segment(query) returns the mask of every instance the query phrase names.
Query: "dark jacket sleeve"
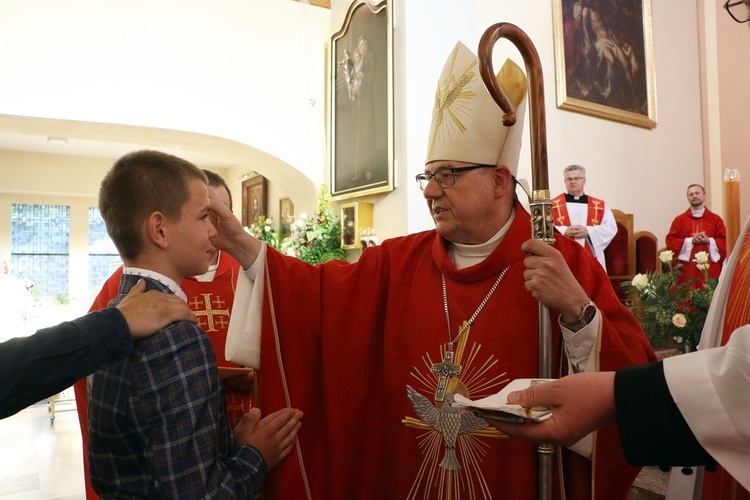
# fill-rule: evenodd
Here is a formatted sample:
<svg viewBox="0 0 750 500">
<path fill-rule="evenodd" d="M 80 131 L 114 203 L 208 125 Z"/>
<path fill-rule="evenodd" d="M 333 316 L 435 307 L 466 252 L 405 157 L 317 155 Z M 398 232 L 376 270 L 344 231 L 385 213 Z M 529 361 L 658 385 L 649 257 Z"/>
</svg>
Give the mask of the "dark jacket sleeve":
<svg viewBox="0 0 750 500">
<path fill-rule="evenodd" d="M 622 368 L 615 373 L 615 393 L 617 420 L 620 436 L 626 459 L 633 465 L 682 466 L 715 465 L 715 461 L 698 442 L 680 412 L 671 395 L 664 375 L 663 364 L 659 363 Z"/>
<path fill-rule="evenodd" d="M 132 339 L 125 319 L 117 308 L 111 307 L 100 311 L 90 313 L 78 319 L 40 330 L 31 336 L 14 338 L 0 344 L 0 418 L 4 418 L 69 387 L 78 380 L 94 372 L 113 360 L 132 351 Z"/>
</svg>

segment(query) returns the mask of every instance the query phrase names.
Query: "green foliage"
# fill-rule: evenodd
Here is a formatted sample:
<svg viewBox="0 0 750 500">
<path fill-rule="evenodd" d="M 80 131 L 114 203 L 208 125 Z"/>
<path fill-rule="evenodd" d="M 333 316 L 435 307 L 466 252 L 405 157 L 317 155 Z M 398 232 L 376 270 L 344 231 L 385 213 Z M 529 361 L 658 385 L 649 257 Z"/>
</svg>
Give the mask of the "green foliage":
<svg viewBox="0 0 750 500">
<path fill-rule="evenodd" d="M 658 347 L 673 341 L 682 352 L 694 351 L 698 343 L 717 282 L 716 278 L 708 278 L 708 263 L 704 261 L 695 262 L 704 273 L 705 281 L 703 287 L 693 288 L 691 282 L 678 284 L 677 280 L 681 273 L 681 264 L 672 267 L 671 252 L 662 252 L 659 259 L 667 265 L 668 270 L 662 273 L 637 274 L 632 280 L 620 284 L 626 293 L 627 305 L 637 318 L 651 344 Z"/>
<path fill-rule="evenodd" d="M 338 218 L 332 205 L 330 195 L 325 186 L 321 186 L 318 201 L 316 214 L 310 217 L 303 213 L 299 219 L 292 224 L 292 236 L 284 241 L 281 246 L 281 250 L 289 255 L 293 255 L 304 261 L 314 265 L 332 260 L 346 260 L 346 253 L 341 247 L 341 227 L 338 222 Z"/>
<path fill-rule="evenodd" d="M 264 216 L 260 216 L 256 222 L 245 228 L 245 230 L 261 241 L 266 242 L 267 245 L 279 251 L 281 247 L 281 242 L 278 233 L 272 226 L 273 220 Z"/>
<path fill-rule="evenodd" d="M 332 260 L 346 260 L 346 253 L 341 247 L 341 228 L 336 214 L 331 202 L 331 196 L 325 187 L 321 185 L 316 214 L 311 217 L 304 213 L 291 225 L 292 235 L 284 240 L 280 240 L 279 234 L 272 226 L 273 221 L 263 216 L 245 230 L 257 238 L 276 250 L 314 265 Z"/>
</svg>

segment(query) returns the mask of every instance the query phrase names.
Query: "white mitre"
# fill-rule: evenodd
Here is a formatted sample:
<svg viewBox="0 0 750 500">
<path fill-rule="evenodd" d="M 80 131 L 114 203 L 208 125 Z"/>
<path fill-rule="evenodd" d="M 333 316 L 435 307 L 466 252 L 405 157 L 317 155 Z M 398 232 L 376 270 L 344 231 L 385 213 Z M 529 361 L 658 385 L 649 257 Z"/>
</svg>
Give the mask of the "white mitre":
<svg viewBox="0 0 750 500">
<path fill-rule="evenodd" d="M 496 76 L 509 101 L 515 108 L 517 120 L 515 125 L 506 128 L 502 122 L 504 113 L 491 96 L 481 78 L 478 58 L 462 43 L 458 42 L 447 60 L 440 77 L 436 92 L 426 163 L 438 160 L 448 160 L 487 165 L 505 165 L 516 177 L 523 130 L 527 82 L 524 72 L 512 60 L 507 60 Z"/>
</svg>

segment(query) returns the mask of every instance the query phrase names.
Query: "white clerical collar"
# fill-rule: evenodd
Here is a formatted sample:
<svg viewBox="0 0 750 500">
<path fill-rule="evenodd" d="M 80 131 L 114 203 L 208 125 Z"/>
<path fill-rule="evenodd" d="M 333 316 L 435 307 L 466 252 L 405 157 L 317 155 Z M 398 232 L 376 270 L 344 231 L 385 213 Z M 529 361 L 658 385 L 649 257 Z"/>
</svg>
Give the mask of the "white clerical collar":
<svg viewBox="0 0 750 500">
<path fill-rule="evenodd" d="M 463 269 L 478 264 L 484 260 L 495 250 L 509 230 L 515 216 L 515 208 L 513 208 L 509 218 L 505 225 L 493 236 L 487 241 L 483 243 L 475 245 L 452 243 L 449 254 L 451 259 L 458 269 Z"/>
<path fill-rule="evenodd" d="M 691 207 L 691 211 L 693 216 L 697 218 L 701 218 L 704 214 L 705 210 L 705 206 L 703 204 L 700 208 L 696 210 Z"/>
<path fill-rule="evenodd" d="M 123 267 L 123 274 L 133 275 L 151 278 L 159 282 L 170 289 L 173 293 L 187 302 L 187 296 L 181 289 L 178 284 L 171 279 L 157 272 L 150 270 L 134 267 Z"/>
<path fill-rule="evenodd" d="M 195 279 L 199 282 L 211 282 L 215 279 L 217 269 L 218 269 L 221 257 L 221 252 L 219 251 L 217 255 L 217 259 L 216 264 L 209 265 L 207 272 L 203 274 L 194 276 Z"/>
</svg>

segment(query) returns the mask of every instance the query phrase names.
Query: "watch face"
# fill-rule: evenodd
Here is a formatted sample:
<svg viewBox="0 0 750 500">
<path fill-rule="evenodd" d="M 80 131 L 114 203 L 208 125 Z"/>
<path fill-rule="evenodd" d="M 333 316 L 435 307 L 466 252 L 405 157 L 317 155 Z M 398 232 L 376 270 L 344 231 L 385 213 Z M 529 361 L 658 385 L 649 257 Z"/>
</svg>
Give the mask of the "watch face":
<svg viewBox="0 0 750 500">
<path fill-rule="evenodd" d="M 582 315 L 584 320 L 585 320 L 586 324 L 590 323 L 593 319 L 596 313 L 596 307 L 593 303 L 589 303 L 585 308 Z"/>
</svg>

